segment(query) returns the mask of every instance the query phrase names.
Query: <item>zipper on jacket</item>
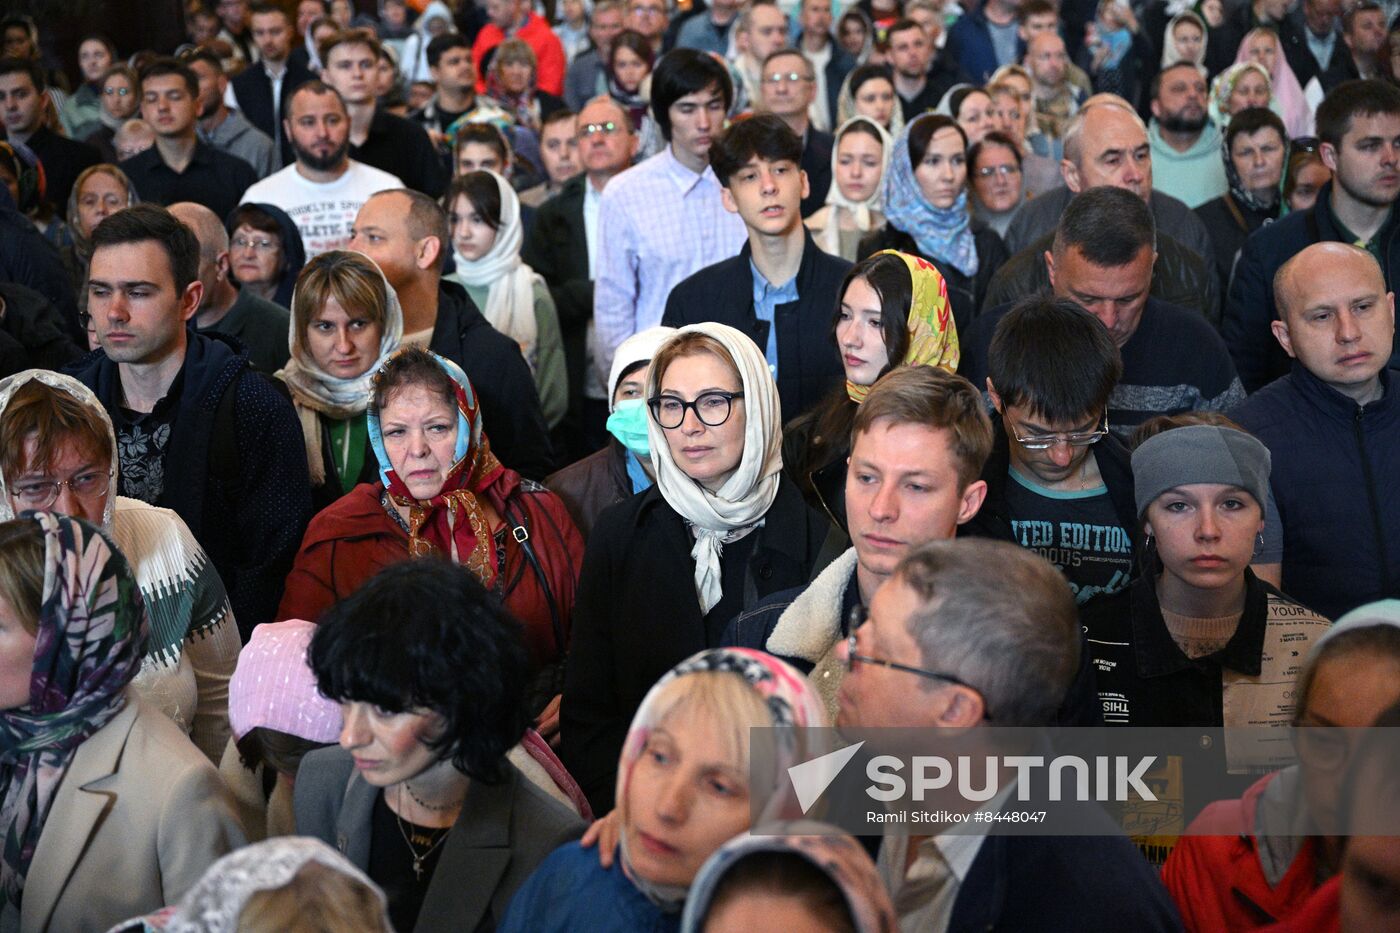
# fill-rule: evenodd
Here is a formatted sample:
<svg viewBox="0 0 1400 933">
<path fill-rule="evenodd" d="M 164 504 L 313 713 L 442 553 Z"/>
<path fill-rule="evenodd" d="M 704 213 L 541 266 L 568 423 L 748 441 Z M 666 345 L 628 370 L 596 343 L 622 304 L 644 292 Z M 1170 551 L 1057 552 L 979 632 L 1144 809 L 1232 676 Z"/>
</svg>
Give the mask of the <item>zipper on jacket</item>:
<svg viewBox="0 0 1400 933">
<path fill-rule="evenodd" d="M 1380 577 L 1381 587 L 1379 596 L 1383 598 L 1392 596 L 1388 555 L 1374 480 L 1365 442 L 1363 425 L 1364 407 L 1357 405 L 1353 422 L 1372 519 L 1380 565 Z"/>
</svg>

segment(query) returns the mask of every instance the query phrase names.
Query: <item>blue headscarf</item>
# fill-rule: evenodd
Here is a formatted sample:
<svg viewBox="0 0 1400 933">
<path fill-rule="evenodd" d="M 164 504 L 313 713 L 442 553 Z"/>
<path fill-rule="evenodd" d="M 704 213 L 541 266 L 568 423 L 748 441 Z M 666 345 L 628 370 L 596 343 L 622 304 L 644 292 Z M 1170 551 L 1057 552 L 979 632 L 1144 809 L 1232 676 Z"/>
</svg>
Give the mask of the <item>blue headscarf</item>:
<svg viewBox="0 0 1400 933">
<path fill-rule="evenodd" d="M 976 276 L 979 266 L 976 244 L 972 231 L 966 183 L 953 205 L 946 209 L 937 208 L 927 201 L 914 175 L 914 166 L 909 144 L 911 130 L 922 121 L 936 115 L 926 113 L 907 124 L 897 139 L 884 182 L 884 213 L 889 225 L 913 237 L 921 254 L 926 257 L 948 263 L 966 276 Z"/>
</svg>

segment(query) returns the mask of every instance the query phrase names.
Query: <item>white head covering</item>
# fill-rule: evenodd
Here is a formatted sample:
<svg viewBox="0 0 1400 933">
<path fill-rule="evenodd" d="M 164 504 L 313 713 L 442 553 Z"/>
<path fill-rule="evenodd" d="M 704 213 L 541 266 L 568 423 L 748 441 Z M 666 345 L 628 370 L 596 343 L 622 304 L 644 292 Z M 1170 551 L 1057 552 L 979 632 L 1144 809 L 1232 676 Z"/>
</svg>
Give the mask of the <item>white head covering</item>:
<svg viewBox="0 0 1400 933">
<path fill-rule="evenodd" d="M 1173 16 L 1167 26 L 1163 36 L 1160 68 L 1163 69 L 1180 61 L 1190 61 L 1201 69 L 1203 76 L 1205 75 L 1204 63 L 1209 31 L 1203 18 L 1192 10 L 1187 8 Z M 1194 23 L 1202 32 L 1202 47 L 1196 57 L 1188 59 L 1177 48 L 1174 33 L 1176 26 L 1184 21 Z"/>
<path fill-rule="evenodd" d="M 745 333 L 719 323 L 699 323 L 680 328 L 672 341 L 690 332 L 703 333 L 718 341 L 728 352 L 740 376 L 745 414 L 744 450 L 738 467 L 715 494 L 685 474 L 673 459 L 664 431 L 652 418 L 648 421 L 653 470 L 662 496 L 670 506 L 692 525 L 696 541 L 691 553 L 696 565 L 694 580 L 702 611 L 707 614 L 722 597 L 720 554 L 722 545 L 752 531 L 770 508 L 777 493 L 781 468 L 781 409 L 777 387 L 763 353 Z M 647 397 L 655 396 L 660 389 L 654 362 L 647 375 Z"/>
<path fill-rule="evenodd" d="M 889 133 L 874 120 L 864 116 L 855 116 L 845 121 L 836 131 L 832 155 L 832 180 L 825 203 L 832 208 L 827 224 L 816 236 L 817 243 L 825 252 L 835 255 L 840 255 L 840 236 L 842 211 L 850 212 L 856 230 L 868 233 L 877 223 L 875 216 L 883 209 L 883 173 L 888 168 L 893 142 Z M 858 122 L 874 128 L 882 145 L 881 168 L 881 183 L 877 184 L 873 193 L 866 200 L 858 202 L 851 200 L 845 196 L 835 178 L 838 166 L 840 143 L 847 130 Z"/>
<path fill-rule="evenodd" d="M 649 361 L 655 356 L 656 350 L 677 333 L 676 328 L 658 325 L 638 332 L 625 340 L 619 345 L 615 353 L 608 380 L 608 405 L 610 414 L 615 410 L 614 396 L 619 382 L 624 372 L 635 364 Z"/>
<path fill-rule="evenodd" d="M 365 258 L 380 276 L 386 295 L 386 306 L 378 356 L 365 372 L 354 378 L 335 377 L 322 370 L 302 344 L 304 335 L 298 326 L 295 313 L 290 316 L 288 341 L 291 354 L 285 367 L 275 375 L 287 385 L 292 396 L 301 424 L 312 484 L 319 485 L 326 480 L 325 465 L 322 461 L 322 434 L 319 413 L 340 420 L 363 413 L 372 399 L 374 376 L 387 358 L 399 347 L 403 332 L 403 311 L 396 292 L 377 265 L 369 257 L 356 253 L 356 257 Z M 297 298 L 294 290 L 291 306 L 296 307 Z"/>
<path fill-rule="evenodd" d="M 110 461 L 113 474 L 112 490 L 107 497 L 102 519 L 102 529 L 111 535 L 113 529 L 113 520 L 117 497 L 119 461 L 115 432 L 108 414 L 96 395 L 86 386 L 72 377 L 44 369 L 28 369 L 0 380 L 0 417 L 6 411 L 15 393 L 29 381 L 36 381 L 59 391 L 66 392 L 95 413 L 104 424 L 110 445 Z M 0 521 L 8 521 L 16 517 L 10 502 L 10 494 L 7 477 L 0 473 Z M 5 443 L 16 443 L 19 439 L 5 438 Z"/>
<path fill-rule="evenodd" d="M 376 894 L 380 908 L 378 917 L 366 917 L 367 929 L 392 930 L 383 893 L 369 877 L 341 854 L 318 839 L 292 836 L 274 838 L 239 849 L 217 860 L 186 894 L 164 927 L 165 933 L 235 933 L 239 928 L 239 918 L 248 900 L 261 891 L 275 890 L 288 884 L 307 863 L 315 862 L 361 883 Z"/>
<path fill-rule="evenodd" d="M 1357 607 L 1341 617 L 1319 637 L 1313 641 L 1309 655 L 1310 660 L 1317 658 L 1323 646 L 1338 635 L 1351 630 L 1381 626 L 1388 626 L 1400 628 L 1400 599 L 1384 599 Z"/>
<path fill-rule="evenodd" d="M 469 260 L 454 251 L 456 271 L 451 278 L 465 285 L 490 286 L 483 314 L 494 328 L 517 341 L 532 372 L 537 368 L 538 356 L 537 344 L 538 332 L 534 304 L 534 288 L 539 276 L 519 258 L 524 236 L 519 199 L 510 183 L 498 174 L 487 171 L 497 185 L 500 196 L 500 220 L 493 246 L 478 260 Z"/>
</svg>

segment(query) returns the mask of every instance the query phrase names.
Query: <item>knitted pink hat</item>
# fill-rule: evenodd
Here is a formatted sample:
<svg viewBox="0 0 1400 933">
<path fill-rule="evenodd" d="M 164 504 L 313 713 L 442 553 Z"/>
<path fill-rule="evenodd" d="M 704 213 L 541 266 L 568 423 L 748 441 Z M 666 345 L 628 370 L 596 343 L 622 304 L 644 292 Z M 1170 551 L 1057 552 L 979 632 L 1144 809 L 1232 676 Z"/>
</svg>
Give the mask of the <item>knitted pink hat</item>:
<svg viewBox="0 0 1400 933">
<path fill-rule="evenodd" d="M 339 705 L 321 695 L 307 659 L 309 644 L 317 626 L 305 620 L 289 620 L 262 624 L 255 627 L 250 640 L 240 653 L 236 669 L 229 683 L 229 721 L 235 737 L 240 740 L 256 727 L 267 728 L 318 743 L 336 743 L 342 727 L 342 716 Z"/>
</svg>

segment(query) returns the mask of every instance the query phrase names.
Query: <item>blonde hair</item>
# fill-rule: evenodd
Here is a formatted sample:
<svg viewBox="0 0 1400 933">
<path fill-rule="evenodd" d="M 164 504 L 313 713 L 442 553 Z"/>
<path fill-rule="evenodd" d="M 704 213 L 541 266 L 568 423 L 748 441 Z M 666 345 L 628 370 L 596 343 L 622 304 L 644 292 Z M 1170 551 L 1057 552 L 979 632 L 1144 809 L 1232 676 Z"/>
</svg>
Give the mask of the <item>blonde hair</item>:
<svg viewBox="0 0 1400 933">
<path fill-rule="evenodd" d="M 674 678 L 659 688 L 650 705 L 649 716 L 655 729 L 678 714 L 691 713 L 706 717 L 714 726 L 716 734 L 724 749 L 726 757 L 747 782 L 749 772 L 749 729 L 755 727 L 773 727 L 773 717 L 759 694 L 739 674 L 722 671 L 702 671 Z"/>
<path fill-rule="evenodd" d="M 0 597 L 7 603 L 29 635 L 37 635 L 38 614 L 43 598 L 45 547 L 43 534 L 37 522 L 27 519 L 18 519 L 0 524 Z"/>
<path fill-rule="evenodd" d="M 248 898 L 238 918 L 238 933 L 393 933 L 381 920 L 384 911 L 379 895 L 361 881 L 316 861 L 305 864 L 287 884 L 275 889 L 258 891 Z"/>
<path fill-rule="evenodd" d="M 296 328 L 298 349 L 304 345 L 306 331 L 329 299 L 334 297 L 348 315 L 361 313 L 382 330 L 387 322 L 388 296 L 384 278 L 373 261 L 358 253 L 346 250 L 333 250 L 319 255 L 309 261 L 298 276 L 291 309 Z"/>
<path fill-rule="evenodd" d="M 654 375 L 654 389 L 659 391 L 667 368 L 678 359 L 705 353 L 713 354 L 729 369 L 738 383 L 742 384 L 742 378 L 737 365 L 730 353 L 719 340 L 702 332 L 693 331 L 678 334 L 666 342 L 657 352 L 653 358 L 651 368 Z"/>
<path fill-rule="evenodd" d="M 505 65 L 515 63 L 526 63 L 533 69 L 537 69 L 537 58 L 532 48 L 523 39 L 513 38 L 504 41 L 498 46 L 493 57 L 491 67 L 496 70 Z"/>
</svg>

